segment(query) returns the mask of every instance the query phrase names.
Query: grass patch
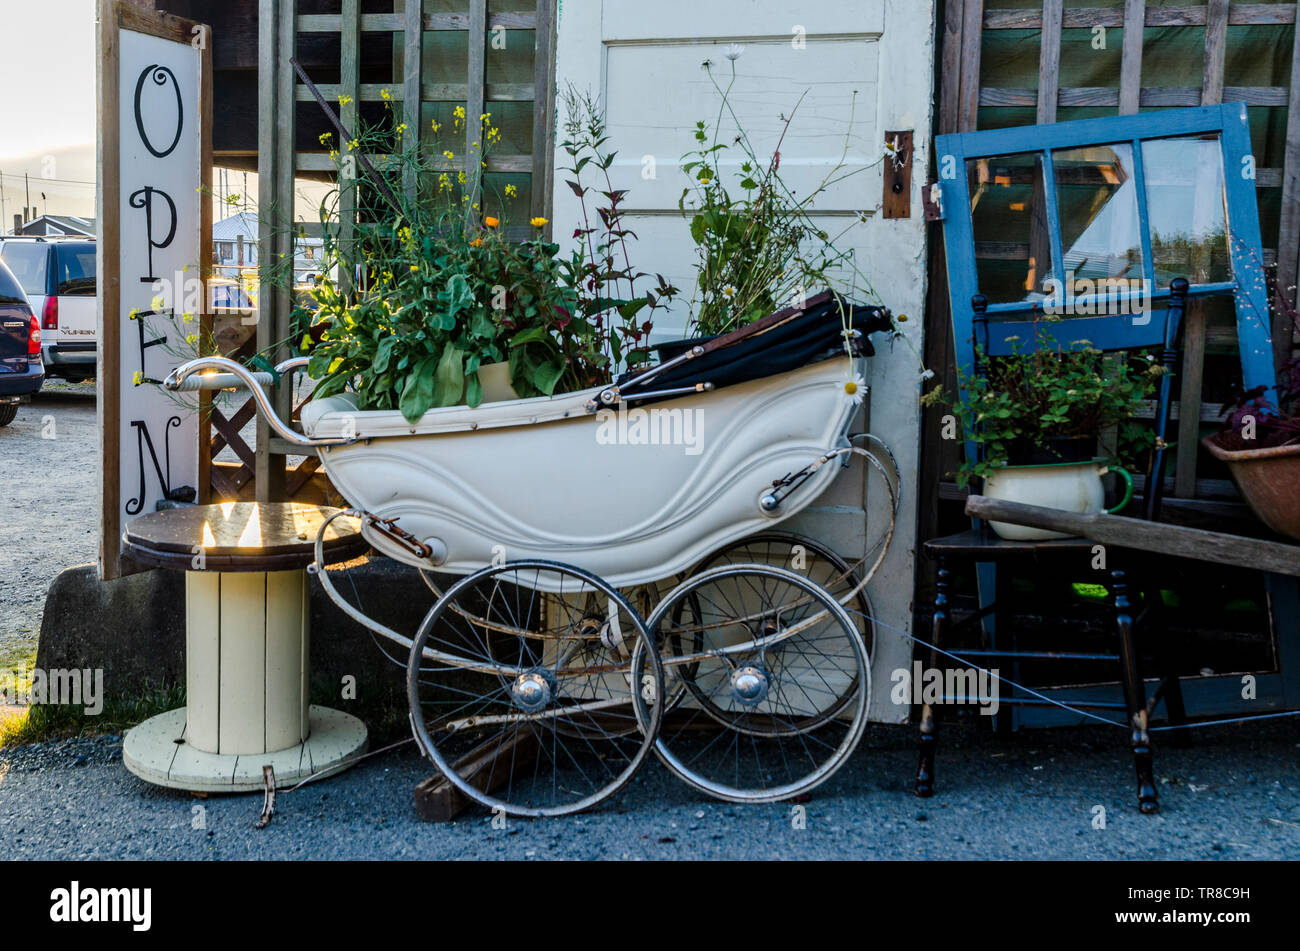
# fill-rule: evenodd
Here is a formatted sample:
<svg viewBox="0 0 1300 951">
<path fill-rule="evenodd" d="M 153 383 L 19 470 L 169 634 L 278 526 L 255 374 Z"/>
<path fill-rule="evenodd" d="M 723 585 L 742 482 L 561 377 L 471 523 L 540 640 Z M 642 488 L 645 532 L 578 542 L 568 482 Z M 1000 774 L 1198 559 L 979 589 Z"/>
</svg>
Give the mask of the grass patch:
<svg viewBox="0 0 1300 951">
<path fill-rule="evenodd" d="M 89 735 L 120 734 L 148 718 L 185 705 L 185 690 L 182 685 L 144 688 L 134 693 L 106 696 L 100 715 L 88 715 L 82 705 L 34 705 L 21 708 L 15 713 L 0 716 L 0 749 L 63 738 Z M 315 684 L 312 691 L 312 703 L 339 709 L 361 719 L 370 731 L 372 747 L 385 745 L 410 736 L 407 697 L 401 690 L 361 691 L 361 699 L 340 701 L 337 685 Z"/>
<path fill-rule="evenodd" d="M 105 696 L 101 712 L 97 715 L 86 714 L 84 706 L 56 704 L 28 706 L 0 720 L 0 748 L 75 736 L 120 733 L 152 716 L 185 705 L 185 692 L 182 686 L 147 687 L 133 693 Z"/>
</svg>

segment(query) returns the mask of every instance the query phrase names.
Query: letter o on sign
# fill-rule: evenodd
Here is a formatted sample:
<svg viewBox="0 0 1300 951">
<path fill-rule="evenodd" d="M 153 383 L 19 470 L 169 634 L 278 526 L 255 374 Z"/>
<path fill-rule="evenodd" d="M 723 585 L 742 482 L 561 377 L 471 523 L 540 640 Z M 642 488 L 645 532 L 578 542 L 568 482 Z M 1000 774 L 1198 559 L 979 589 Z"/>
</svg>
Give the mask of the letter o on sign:
<svg viewBox="0 0 1300 951">
<path fill-rule="evenodd" d="M 152 155 L 159 158 L 167 157 L 176 147 L 182 132 L 184 119 L 182 99 L 178 81 L 170 68 L 156 64 L 147 67 L 141 72 L 136 85 L 134 97 L 134 116 L 140 139 Z M 170 81 L 176 99 L 175 135 L 170 144 L 163 150 L 156 149 L 145 130 L 141 104 L 142 95 L 146 81 L 150 76 L 156 85 L 165 86 Z"/>
</svg>

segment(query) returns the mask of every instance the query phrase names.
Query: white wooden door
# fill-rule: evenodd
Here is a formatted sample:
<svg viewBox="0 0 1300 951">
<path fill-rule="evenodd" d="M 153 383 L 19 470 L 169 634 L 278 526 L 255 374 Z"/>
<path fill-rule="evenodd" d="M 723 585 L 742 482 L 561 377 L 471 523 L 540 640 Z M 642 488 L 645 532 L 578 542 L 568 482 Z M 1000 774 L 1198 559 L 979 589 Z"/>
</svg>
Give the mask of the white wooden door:
<svg viewBox="0 0 1300 951">
<path fill-rule="evenodd" d="M 929 159 L 934 45 L 934 0 L 579 0 L 559 0 L 557 82 L 600 95 L 617 160 L 611 171 L 615 188 L 627 188 L 628 225 L 638 236 L 633 263 L 638 270 L 662 273 L 683 291 L 681 301 L 665 316 L 657 316 L 654 340 L 680 337 L 694 283 L 694 246 L 677 204 L 687 182 L 679 161 L 694 145 L 692 130 L 699 119 L 712 125 L 721 101 L 712 80 L 727 84 L 736 70 L 730 99 L 759 156 L 771 155 L 790 110 L 804 97 L 781 147 L 781 172 L 798 193 L 806 194 L 841 162 L 845 171 L 861 169 L 822 195 L 814 207 L 825 230 L 851 249 L 879 299 L 895 313 L 913 316 L 900 326 L 908 338 L 891 344 L 879 339 L 869 373 L 869 419 L 863 423 L 892 447 L 903 473 L 903 503 L 889 557 L 869 589 L 877 619 L 872 719 L 891 723 L 907 719 L 908 705 L 891 700 L 891 676 L 911 663 L 911 623 L 918 461 L 921 328 L 926 278 L 926 247 L 921 194 Z M 853 560 L 887 527 L 888 495 L 858 461 L 813 508 L 782 527 L 815 536 Z M 911 218 L 882 219 L 882 155 L 886 131 L 914 130 Z M 554 233 L 562 243 L 580 224 L 580 205 L 565 183 L 567 155 L 557 151 L 553 211 Z M 865 288 L 857 287 L 856 298 L 871 299 Z"/>
</svg>

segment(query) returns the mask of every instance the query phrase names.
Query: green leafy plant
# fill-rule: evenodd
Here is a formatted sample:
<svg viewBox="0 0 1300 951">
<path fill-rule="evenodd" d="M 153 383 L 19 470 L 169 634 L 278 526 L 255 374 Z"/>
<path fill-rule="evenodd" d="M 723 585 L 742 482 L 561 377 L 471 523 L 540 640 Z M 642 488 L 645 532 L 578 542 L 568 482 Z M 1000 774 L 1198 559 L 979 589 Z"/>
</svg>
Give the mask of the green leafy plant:
<svg viewBox="0 0 1300 951">
<path fill-rule="evenodd" d="M 603 111 L 593 96 L 570 85 L 561 94 L 566 116 L 564 125 L 565 139 L 559 144 L 571 163 L 562 169 L 571 176 L 564 182 L 579 200 L 582 223 L 573 233 L 574 247 L 569 258 L 559 262 L 564 281 L 576 293 L 576 315 L 592 327 L 592 347 L 604 358 L 600 366 L 611 369 L 620 366 L 633 367 L 649 361 L 648 338 L 653 326 L 652 312 L 670 301 L 679 292 L 657 273 L 653 289 L 637 290 L 650 275 L 633 269 L 628 243 L 636 237 L 625 225 L 622 205 L 628 191 L 614 188 L 609 172 L 618 153 L 603 150 L 609 140 Z M 596 171 L 604 188 L 586 185 L 582 174 L 589 169 Z"/>
<path fill-rule="evenodd" d="M 835 246 L 843 234 L 832 237 L 809 215 L 814 201 L 831 187 L 866 168 L 849 168 L 847 160 L 853 125 L 851 114 L 840 159 L 806 196 L 797 196 L 781 175 L 781 150 L 803 96 L 783 122 L 777 144 L 770 157 L 761 158 L 732 106 L 731 97 L 737 78 L 735 62 L 744 49 L 733 45 L 728 51 L 730 78 L 725 88 L 718 83 L 711 60 L 703 66 L 719 97 L 718 111 L 712 122 L 698 121 L 693 132 L 697 147 L 682 157 L 682 169 L 691 180 L 679 198 L 678 209 L 689 221 L 690 234 L 697 251 L 697 287 L 691 303 L 692 328 L 702 336 L 723 333 L 759 319 L 815 288 L 834 286 L 851 296 L 864 291 L 875 297 L 867 278 L 856 268 L 852 252 Z M 735 133 L 727 142 L 723 125 L 735 126 Z M 836 273 L 848 273 L 852 286 L 845 286 Z"/>
<path fill-rule="evenodd" d="M 982 459 L 966 458 L 956 477 L 963 487 L 972 477 L 985 478 L 996 468 L 1015 463 L 1018 453 L 1060 437 L 1097 437 L 1107 426 L 1118 425 L 1120 457 L 1128 457 L 1139 453 L 1154 442 L 1150 430 L 1131 421 L 1143 401 L 1149 398 L 1164 370 L 1151 355 L 1108 355 L 1082 340 L 1069 350 L 1056 344 L 1050 333 L 1038 328 L 1036 344 L 1024 350 L 1016 340 L 1014 354 L 990 359 L 984 376 L 957 370 L 963 397 L 953 403 L 965 439 L 983 447 Z M 925 397 L 926 404 L 947 400 L 938 387 Z M 977 362 L 985 359 L 977 347 Z"/>
<path fill-rule="evenodd" d="M 320 211 L 325 233 L 325 268 L 313 295 L 317 303 L 315 332 L 302 338 L 302 348 L 311 352 L 310 375 L 320 380 L 317 396 L 352 390 L 361 409 L 396 409 L 413 422 L 429 409 L 465 402 L 474 407 L 483 400 L 479 370 L 488 364 L 508 361 L 510 381 L 520 397 L 551 395 L 603 383 L 627 354 L 620 345 L 622 326 L 602 326 L 600 303 L 619 311 L 627 302 L 594 297 L 609 275 L 575 268 L 545 236 L 546 219 L 531 218 L 526 237 L 510 234 L 503 209 L 513 189 L 489 195 L 483 178 L 487 153 L 501 138 L 488 113 L 478 118 L 479 136 L 458 170 L 456 154 L 449 146 L 436 157 L 412 142 L 394 116 L 331 153 L 340 166 L 340 188 Z M 374 223 L 355 223 L 351 240 L 342 242 L 332 229 L 340 196 L 348 189 L 360 189 L 357 200 Z M 378 182 L 343 175 L 355 155 L 381 152 L 395 157 L 376 173 Z M 468 119 L 460 106 L 447 126 L 461 143 Z M 629 297 L 636 309 L 658 303 L 658 297 L 644 299 L 639 306 Z M 417 182 L 414 194 L 402 188 L 403 181 Z M 618 217 L 601 215 L 612 229 Z M 353 285 L 339 276 L 355 276 Z"/>
</svg>

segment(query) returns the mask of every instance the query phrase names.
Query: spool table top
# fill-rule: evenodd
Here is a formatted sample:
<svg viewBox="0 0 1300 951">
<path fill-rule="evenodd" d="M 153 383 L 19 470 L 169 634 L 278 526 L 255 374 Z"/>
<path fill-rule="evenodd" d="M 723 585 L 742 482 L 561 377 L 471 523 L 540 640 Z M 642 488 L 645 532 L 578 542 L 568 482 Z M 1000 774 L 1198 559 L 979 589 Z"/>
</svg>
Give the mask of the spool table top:
<svg viewBox="0 0 1300 951">
<path fill-rule="evenodd" d="M 339 510 L 332 507 L 300 503 L 230 502 L 170 509 L 138 516 L 127 523 L 122 536 L 123 551 L 144 564 L 189 571 L 202 570 L 229 572 L 289 570 L 306 566 L 314 560 L 314 545 L 321 524 Z M 343 516 L 330 524 L 323 543 L 327 562 L 344 561 L 367 552 L 369 546 L 360 533 L 360 520 Z"/>
</svg>

